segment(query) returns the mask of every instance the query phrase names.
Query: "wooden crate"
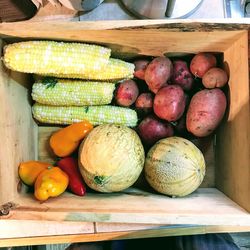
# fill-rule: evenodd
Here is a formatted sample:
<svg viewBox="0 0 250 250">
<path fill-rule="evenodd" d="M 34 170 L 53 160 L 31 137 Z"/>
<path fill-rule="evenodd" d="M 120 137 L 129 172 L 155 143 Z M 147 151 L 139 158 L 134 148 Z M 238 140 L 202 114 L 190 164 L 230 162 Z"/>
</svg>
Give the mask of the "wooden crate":
<svg viewBox="0 0 250 250">
<path fill-rule="evenodd" d="M 71 221 L 171 224 L 183 224 L 245 226 L 250 226 L 250 140 L 249 136 L 250 126 L 248 63 L 248 25 L 229 24 L 176 23 L 176 21 L 156 21 L 130 21 L 108 22 L 78 23 L 26 23 L 0 24 L 1 48 L 8 42 L 26 39 L 43 39 L 86 42 L 100 44 L 111 47 L 114 56 L 125 58 L 130 58 L 137 55 L 148 55 L 152 56 L 167 55 L 178 53 L 197 53 L 202 51 L 222 53 L 223 62 L 230 75 L 228 96 L 230 105 L 228 111 L 227 117 L 219 129 L 215 140 L 206 142 L 204 150 L 208 168 L 206 177 L 202 187 L 189 196 L 182 198 L 172 198 L 135 187 L 120 193 L 108 194 L 90 193 L 83 197 L 78 197 L 67 192 L 58 198 L 54 198 L 42 203 L 36 201 L 20 182 L 17 171 L 20 162 L 33 159 L 52 160 L 46 147 L 49 134 L 58 128 L 38 126 L 32 118 L 30 92 L 32 81 L 29 75 L 9 71 L 2 64 L 0 70 L 0 136 L 1 140 L 0 161 L 0 191 L 1 219 L 14 220 Z"/>
</svg>

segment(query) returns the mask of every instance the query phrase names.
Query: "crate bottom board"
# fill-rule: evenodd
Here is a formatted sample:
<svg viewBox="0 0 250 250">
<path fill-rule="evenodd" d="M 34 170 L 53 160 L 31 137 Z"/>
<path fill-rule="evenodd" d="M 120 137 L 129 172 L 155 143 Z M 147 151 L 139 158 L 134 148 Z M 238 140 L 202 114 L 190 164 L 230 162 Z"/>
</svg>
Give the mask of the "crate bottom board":
<svg viewBox="0 0 250 250">
<path fill-rule="evenodd" d="M 239 206 L 218 190 L 214 188 L 200 188 L 190 195 L 182 198 L 172 198 L 164 195 L 142 191 L 135 188 L 129 188 L 123 192 L 117 193 L 89 193 L 83 197 L 79 197 L 70 193 L 66 192 L 61 196 L 56 198 L 52 198 L 42 203 L 35 200 L 32 194 L 20 194 L 19 198 L 14 202 L 16 207 L 6 216 L 2 218 L 9 219 L 55 221 L 78 221 L 101 222 L 138 223 L 171 224 L 188 224 L 211 225 L 216 225 L 245 226 L 250 225 L 250 214 Z"/>
</svg>

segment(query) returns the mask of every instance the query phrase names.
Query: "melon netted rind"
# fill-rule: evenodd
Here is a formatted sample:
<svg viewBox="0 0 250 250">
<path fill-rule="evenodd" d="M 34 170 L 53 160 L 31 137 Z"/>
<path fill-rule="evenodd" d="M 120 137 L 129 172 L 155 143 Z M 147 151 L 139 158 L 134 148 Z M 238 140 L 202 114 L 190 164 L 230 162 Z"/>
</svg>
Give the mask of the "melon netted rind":
<svg viewBox="0 0 250 250">
<path fill-rule="evenodd" d="M 110 124 L 105 124 L 97 127 L 92 130 L 82 143 L 79 150 L 79 168 L 86 184 L 94 190 L 101 192 L 116 192 L 121 191 L 133 185 L 140 175 L 143 169 L 145 160 L 145 155 L 143 146 L 139 137 L 135 131 L 125 126 Z"/>
<path fill-rule="evenodd" d="M 179 137 L 170 137 L 158 141 L 149 151 L 146 158 L 145 167 L 145 177 L 151 187 L 160 193 L 172 196 L 185 196 L 191 193 L 197 189 L 203 181 L 205 174 L 205 161 L 202 152 L 189 140 Z"/>
</svg>

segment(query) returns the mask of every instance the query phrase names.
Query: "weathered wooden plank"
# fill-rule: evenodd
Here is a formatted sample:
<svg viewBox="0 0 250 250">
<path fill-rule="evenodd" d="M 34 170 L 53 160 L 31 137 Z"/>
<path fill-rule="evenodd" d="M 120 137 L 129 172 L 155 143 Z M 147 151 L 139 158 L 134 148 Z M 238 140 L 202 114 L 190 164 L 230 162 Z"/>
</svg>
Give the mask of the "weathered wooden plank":
<svg viewBox="0 0 250 250">
<path fill-rule="evenodd" d="M 54 236 L 68 234 L 68 235 L 77 234 L 87 234 L 94 233 L 94 224 L 90 222 L 64 222 L 33 220 L 34 221 L 16 220 L 0 220 L 0 239 L 17 238 L 33 237 L 42 236 Z M 1 242 L 0 245 L 1 247 Z"/>
<path fill-rule="evenodd" d="M 57 131 L 62 127 L 56 127 L 58 126 L 53 127 L 49 127 L 44 126 L 40 127 L 39 126 L 38 139 L 38 160 L 54 164 L 56 160 L 56 156 L 53 153 L 50 147 L 49 143 L 49 139 L 53 132 Z"/>
<path fill-rule="evenodd" d="M 28 95 L 29 76 L 21 73 L 11 71 L 5 68 L 1 60 L 0 63 L 0 117 L 1 115 L 0 124 L 0 136 L 1 140 L 0 161 L 0 188 L 1 192 L 0 197 L 0 205 L 14 199 L 17 193 L 19 177 L 17 169 L 20 162 L 29 159 L 36 158 L 37 148 L 37 126 L 32 117 L 31 112 L 30 99 Z M 1 52 L 4 44 L 0 38 L 0 44 Z"/>
<path fill-rule="evenodd" d="M 164 25 L 156 27 L 153 29 L 140 28 L 136 29 L 130 29 L 132 28 L 121 30 L 99 30 L 97 33 L 95 29 L 89 30 L 81 27 L 80 22 L 70 27 L 64 27 L 64 24 L 61 24 L 60 29 L 58 25 L 54 24 L 57 29 L 55 30 L 52 25 L 51 27 L 41 26 L 44 28 L 39 28 L 39 33 L 34 29 L 37 25 L 23 28 L 19 27 L 18 32 L 15 27 L 9 27 L 9 29 L 2 30 L 0 25 L 0 34 L 23 38 L 27 39 L 32 38 L 60 40 L 75 41 L 79 41 L 91 43 L 96 43 L 108 46 L 112 49 L 113 56 L 126 57 L 128 58 L 140 55 L 159 56 L 163 55 L 169 52 L 196 53 L 203 51 L 217 51 L 222 52 L 233 44 L 236 39 L 241 36 L 243 31 L 218 32 L 171 32 L 171 30 L 164 30 Z M 75 28 L 84 30 L 84 32 L 77 32 Z M 195 37 L 198 42 L 194 42 L 193 37 Z M 179 41 L 186 41 L 183 43 L 177 41 Z"/>
<path fill-rule="evenodd" d="M 24 195 L 15 201 L 17 205 L 16 209 L 10 211 L 8 215 L 2 217 L 2 219 L 8 219 L 54 221 L 76 221 L 133 223 L 168 224 L 184 224 L 213 225 L 246 226 L 250 225 L 250 214 L 229 199 L 224 194 L 213 188 L 204 188 L 199 189 L 189 196 L 180 198 L 171 198 L 162 195 L 130 188 L 120 193 L 99 194 L 95 193 L 88 193 L 83 197 L 79 197 L 73 194 L 65 193 L 59 197 L 41 203 L 35 200 L 32 195 Z"/>
<path fill-rule="evenodd" d="M 115 20 L 109 21 L 96 21 L 72 22 L 65 22 L 53 21 L 43 22 L 42 27 L 39 22 L 35 23 L 29 22 L 4 23 L 0 24 L 0 30 L 2 34 L 9 35 L 16 35 L 18 30 L 24 30 L 26 26 L 28 30 L 33 30 L 33 26 L 35 28 L 39 27 L 40 29 L 54 32 L 58 31 L 62 28 L 66 30 L 70 31 L 78 29 L 87 30 L 119 29 L 159 29 L 164 28 L 173 31 L 189 32 L 210 31 L 221 31 L 242 30 L 246 29 L 247 31 L 250 27 L 250 18 L 246 18 L 242 19 L 203 19 L 193 20 L 187 19 L 157 20 L 125 20 L 119 21 Z"/>
<path fill-rule="evenodd" d="M 240 227 L 218 226 L 174 226 L 170 227 L 166 226 L 165 228 L 144 230 L 137 230 L 114 232 L 107 232 L 84 234 L 74 234 L 72 235 L 68 234 L 66 235 L 33 237 L 16 238 L 8 239 L 0 239 L 0 247 L 11 246 L 33 245 L 54 244 L 64 243 L 83 242 L 89 242 L 119 239 L 147 238 L 155 237 L 174 236 L 183 235 L 202 234 L 206 233 L 229 232 L 245 232 L 250 231 L 250 227 Z"/>
<path fill-rule="evenodd" d="M 224 60 L 230 76 L 229 81 L 228 101 L 230 105 L 227 116 L 227 122 L 223 123 L 217 136 L 216 149 L 216 186 L 229 197 L 250 212 L 250 160 L 250 111 L 249 84 L 245 84 L 249 82 L 248 67 L 248 54 L 242 51 L 248 51 L 248 34 L 246 33 L 227 49 L 224 53 Z M 239 53 L 242 56 L 238 57 Z"/>
</svg>

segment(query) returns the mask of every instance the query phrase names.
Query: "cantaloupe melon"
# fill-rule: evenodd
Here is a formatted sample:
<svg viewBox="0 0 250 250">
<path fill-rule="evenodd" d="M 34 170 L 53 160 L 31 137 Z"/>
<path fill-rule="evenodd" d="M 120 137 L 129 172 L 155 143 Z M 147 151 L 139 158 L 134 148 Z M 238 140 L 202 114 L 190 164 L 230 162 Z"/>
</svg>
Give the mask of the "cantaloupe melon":
<svg viewBox="0 0 250 250">
<path fill-rule="evenodd" d="M 145 167 L 145 177 L 151 187 L 160 193 L 172 196 L 184 196 L 189 194 L 196 190 L 202 182 L 205 174 L 205 161 L 203 155 L 199 149 L 190 141 L 180 137 L 170 137 L 158 141 L 149 151 L 146 158 Z"/>
<path fill-rule="evenodd" d="M 89 187 L 100 192 L 117 192 L 125 189 L 133 185 L 141 173 L 144 166 L 145 158 L 144 149 L 139 137 L 135 131 L 125 126 L 110 124 L 101 125 L 93 129 L 85 139 L 80 146 L 79 153 L 79 168 L 84 180 Z"/>
</svg>

